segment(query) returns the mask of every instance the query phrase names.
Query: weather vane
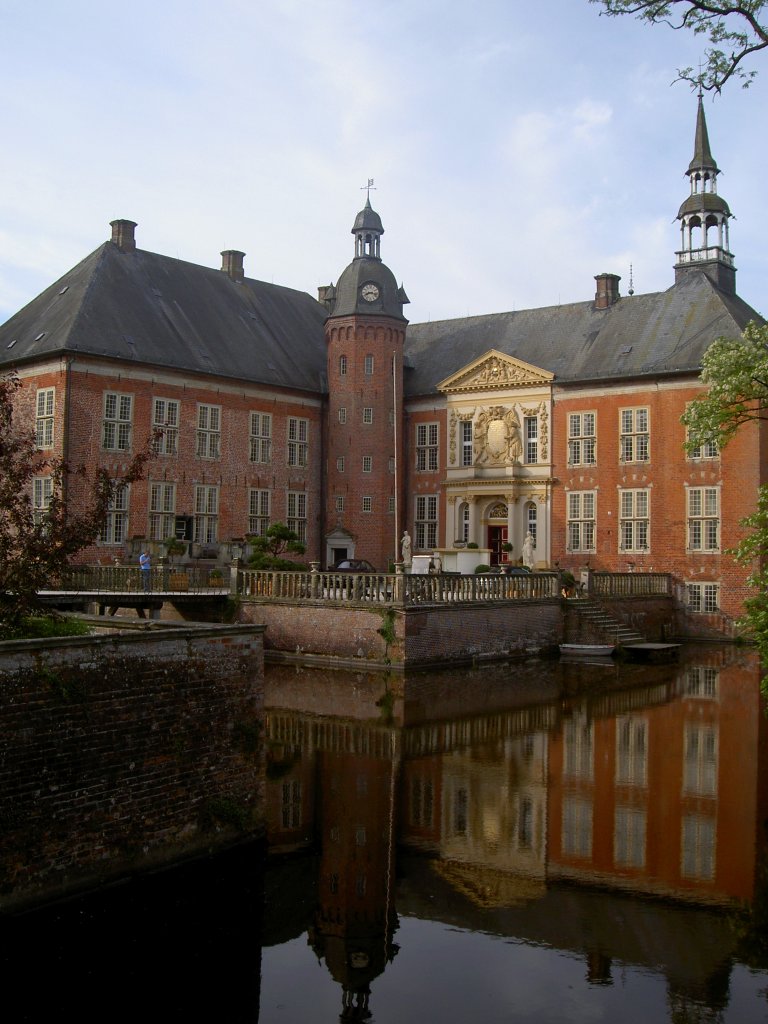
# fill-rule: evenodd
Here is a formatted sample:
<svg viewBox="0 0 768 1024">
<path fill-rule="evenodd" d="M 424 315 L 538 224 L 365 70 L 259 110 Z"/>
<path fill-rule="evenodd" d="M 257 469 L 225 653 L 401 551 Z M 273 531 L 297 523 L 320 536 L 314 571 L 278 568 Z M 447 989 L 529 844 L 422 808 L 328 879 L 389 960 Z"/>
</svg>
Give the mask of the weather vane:
<svg viewBox="0 0 768 1024">
<path fill-rule="evenodd" d="M 370 198 L 370 193 L 371 189 L 376 190 L 374 184 L 374 179 L 370 177 L 367 181 L 367 185 L 361 187 L 361 190 L 365 189 L 367 191 L 367 195 L 368 201 Z"/>
</svg>

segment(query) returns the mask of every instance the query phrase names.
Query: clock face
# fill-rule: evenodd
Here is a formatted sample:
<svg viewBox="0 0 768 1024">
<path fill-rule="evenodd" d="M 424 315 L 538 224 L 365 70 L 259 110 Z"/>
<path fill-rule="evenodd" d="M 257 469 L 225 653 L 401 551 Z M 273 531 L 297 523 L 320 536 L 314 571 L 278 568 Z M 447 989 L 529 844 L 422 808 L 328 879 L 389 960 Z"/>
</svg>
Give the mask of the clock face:
<svg viewBox="0 0 768 1024">
<path fill-rule="evenodd" d="M 374 283 L 366 283 L 361 290 L 362 298 L 368 302 L 375 302 L 379 297 L 379 289 Z"/>
</svg>

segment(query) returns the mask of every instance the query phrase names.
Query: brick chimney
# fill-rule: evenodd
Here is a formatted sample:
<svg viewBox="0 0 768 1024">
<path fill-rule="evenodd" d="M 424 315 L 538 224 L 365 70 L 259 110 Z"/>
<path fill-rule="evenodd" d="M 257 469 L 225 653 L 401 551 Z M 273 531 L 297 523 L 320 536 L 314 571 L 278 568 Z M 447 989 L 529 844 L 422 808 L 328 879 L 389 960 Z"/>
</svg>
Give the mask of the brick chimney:
<svg viewBox="0 0 768 1024">
<path fill-rule="evenodd" d="M 128 220 L 121 219 L 110 222 L 112 230 L 112 235 L 111 240 L 122 253 L 131 253 L 136 250 L 135 235 L 136 222 Z"/>
<path fill-rule="evenodd" d="M 603 273 L 595 276 L 597 287 L 595 298 L 595 309 L 604 309 L 608 308 L 617 302 L 620 298 L 619 289 L 620 276 L 608 273 Z"/>
<path fill-rule="evenodd" d="M 244 280 L 244 266 L 243 264 L 245 253 L 237 250 L 226 250 L 221 252 L 222 260 L 222 265 L 221 270 L 227 274 L 231 280 L 237 283 L 242 283 Z"/>
</svg>

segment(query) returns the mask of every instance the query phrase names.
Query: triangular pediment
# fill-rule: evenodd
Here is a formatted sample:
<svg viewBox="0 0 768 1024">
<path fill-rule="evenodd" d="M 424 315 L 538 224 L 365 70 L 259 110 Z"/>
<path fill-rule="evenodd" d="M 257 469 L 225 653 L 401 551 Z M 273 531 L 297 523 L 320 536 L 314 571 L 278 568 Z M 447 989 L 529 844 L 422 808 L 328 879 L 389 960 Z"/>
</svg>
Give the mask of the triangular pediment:
<svg viewBox="0 0 768 1024">
<path fill-rule="evenodd" d="M 492 349 L 438 384 L 437 390 L 448 393 L 475 392 L 549 385 L 555 374 Z"/>
</svg>

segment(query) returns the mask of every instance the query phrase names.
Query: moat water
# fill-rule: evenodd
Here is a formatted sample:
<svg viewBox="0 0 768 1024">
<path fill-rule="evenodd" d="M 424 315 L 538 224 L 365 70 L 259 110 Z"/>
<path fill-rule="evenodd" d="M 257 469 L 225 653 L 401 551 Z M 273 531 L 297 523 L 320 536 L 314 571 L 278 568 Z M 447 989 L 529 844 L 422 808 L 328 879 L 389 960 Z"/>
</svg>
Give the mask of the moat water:
<svg viewBox="0 0 768 1024">
<path fill-rule="evenodd" d="M 368 1020 L 377 1024 L 557 1022 L 755 1022 L 768 1020 L 768 722 L 759 692 L 759 669 L 752 654 L 739 649 L 704 646 L 685 650 L 679 664 L 653 667 L 531 662 L 397 678 L 281 668 L 268 669 L 266 694 L 268 856 L 260 844 L 1 923 L 2 963 L 8 1020 L 194 1020 L 283 1024 Z"/>
</svg>

